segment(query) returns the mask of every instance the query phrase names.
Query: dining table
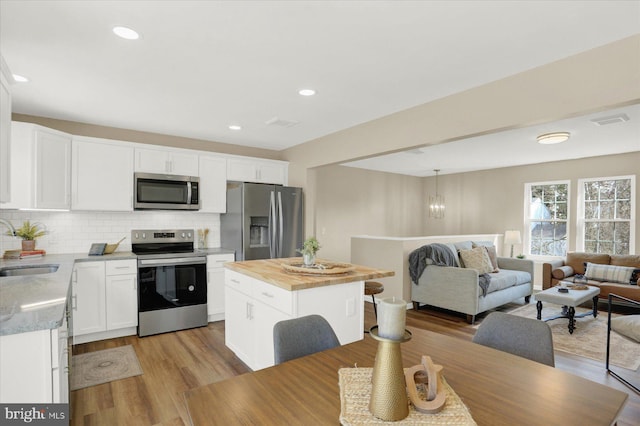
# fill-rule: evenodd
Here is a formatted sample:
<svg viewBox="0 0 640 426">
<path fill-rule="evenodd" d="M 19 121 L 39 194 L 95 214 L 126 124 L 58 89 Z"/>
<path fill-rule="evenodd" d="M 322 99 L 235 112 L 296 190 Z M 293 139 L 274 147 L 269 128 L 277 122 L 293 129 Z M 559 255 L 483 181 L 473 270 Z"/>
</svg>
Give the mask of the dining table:
<svg viewBox="0 0 640 426">
<path fill-rule="evenodd" d="M 549 366 L 469 341 L 425 330 L 407 327 L 412 337 L 400 346 L 403 367 L 407 368 L 420 364 L 423 355 L 429 356 L 434 364 L 443 366 L 442 375 L 450 387 L 460 398 L 477 425 L 534 425 L 567 424 L 613 425 L 628 397 L 626 393 Z M 367 334 L 362 340 L 296 359 L 268 368 L 192 389 L 184 394 L 192 425 L 340 425 L 341 404 L 339 374 L 340 368 L 373 367 L 379 342 Z"/>
</svg>

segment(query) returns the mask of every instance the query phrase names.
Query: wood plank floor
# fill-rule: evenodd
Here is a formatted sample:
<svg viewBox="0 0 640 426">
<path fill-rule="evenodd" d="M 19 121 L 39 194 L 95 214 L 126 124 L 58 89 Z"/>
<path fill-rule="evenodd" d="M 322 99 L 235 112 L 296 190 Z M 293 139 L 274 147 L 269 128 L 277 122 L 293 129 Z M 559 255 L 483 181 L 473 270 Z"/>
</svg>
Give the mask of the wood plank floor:
<svg viewBox="0 0 640 426">
<path fill-rule="evenodd" d="M 72 414 L 71 425 L 190 425 L 183 395 L 184 391 L 225 379 L 250 371 L 224 344 L 224 322 L 215 322 L 206 327 L 142 338 L 132 336 L 78 345 L 74 347 L 74 355 L 129 344 L 133 345 L 144 371 L 143 375 L 78 390 L 71 393 Z M 619 426 L 640 425 L 640 396 L 606 373 L 603 364 L 589 359 L 556 351 L 556 367 L 628 393 L 629 399 L 618 421 Z M 465 322 L 464 317 L 450 312 L 428 308 L 407 311 L 407 324 L 413 327 L 425 329 L 467 340 L 471 339 L 476 330 Z M 371 303 L 365 303 L 365 326 L 370 327 L 376 323 Z M 507 311 L 517 308 L 517 304 L 510 304 L 501 309 Z M 640 373 L 634 372 L 635 381 L 640 384 Z M 558 424 L 570 423 L 570 419 L 558 419 Z M 215 412 L 210 423 L 215 425 Z M 483 314 L 477 320 L 482 321 Z"/>
</svg>

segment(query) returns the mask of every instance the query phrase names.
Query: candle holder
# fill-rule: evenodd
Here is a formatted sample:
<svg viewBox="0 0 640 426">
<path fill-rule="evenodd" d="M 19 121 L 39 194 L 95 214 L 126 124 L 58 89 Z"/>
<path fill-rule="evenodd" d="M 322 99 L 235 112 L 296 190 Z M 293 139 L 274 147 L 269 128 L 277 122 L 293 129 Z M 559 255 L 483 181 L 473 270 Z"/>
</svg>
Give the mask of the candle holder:
<svg viewBox="0 0 640 426">
<path fill-rule="evenodd" d="M 406 388 L 406 384 L 402 361 L 400 344 L 409 341 L 413 335 L 407 329 L 401 339 L 390 339 L 378 336 L 378 325 L 371 327 L 369 332 L 370 336 L 379 342 L 372 377 L 372 389 L 369 410 L 377 418 L 387 421 L 397 421 L 406 418 L 409 413 L 409 406 Z"/>
</svg>

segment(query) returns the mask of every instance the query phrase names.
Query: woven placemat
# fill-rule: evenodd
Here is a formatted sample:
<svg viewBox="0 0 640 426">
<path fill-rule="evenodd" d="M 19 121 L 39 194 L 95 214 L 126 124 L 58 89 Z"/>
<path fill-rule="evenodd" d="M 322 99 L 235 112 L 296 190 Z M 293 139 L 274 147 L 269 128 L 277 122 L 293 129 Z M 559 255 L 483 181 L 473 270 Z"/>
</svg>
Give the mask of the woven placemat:
<svg viewBox="0 0 640 426">
<path fill-rule="evenodd" d="M 476 425 L 467 408 L 459 397 L 442 377 L 442 382 L 446 392 L 446 403 L 442 410 L 435 414 L 425 414 L 417 411 L 411 403 L 409 413 L 405 419 L 394 422 L 383 421 L 373 416 L 369 410 L 369 403 L 372 389 L 371 380 L 373 368 L 340 368 L 339 373 L 339 380 L 341 403 L 340 423 L 345 426 L 366 425 L 386 425 L 390 424 L 399 425 Z"/>
</svg>

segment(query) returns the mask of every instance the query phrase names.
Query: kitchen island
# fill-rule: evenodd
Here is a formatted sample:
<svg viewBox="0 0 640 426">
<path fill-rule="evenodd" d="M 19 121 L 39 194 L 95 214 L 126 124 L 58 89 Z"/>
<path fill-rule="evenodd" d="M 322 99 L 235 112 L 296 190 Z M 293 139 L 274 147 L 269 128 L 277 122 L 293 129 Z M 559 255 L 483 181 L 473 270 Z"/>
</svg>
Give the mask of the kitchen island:
<svg viewBox="0 0 640 426">
<path fill-rule="evenodd" d="M 244 362 L 254 371 L 274 365 L 273 340 L 273 326 L 279 321 L 314 314 L 322 315 L 330 323 L 342 345 L 363 339 L 364 327 L 364 281 L 391 276 L 395 272 L 356 265 L 352 265 L 353 269 L 345 273 L 332 275 L 328 274 L 314 275 L 289 272 L 283 268 L 283 264 L 302 263 L 302 258 L 282 258 L 225 263 L 225 331 L 226 345 Z M 327 262 L 319 259 L 318 263 Z"/>
</svg>

